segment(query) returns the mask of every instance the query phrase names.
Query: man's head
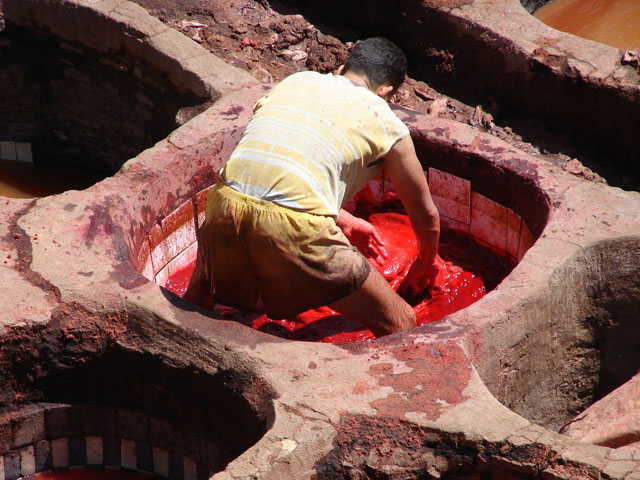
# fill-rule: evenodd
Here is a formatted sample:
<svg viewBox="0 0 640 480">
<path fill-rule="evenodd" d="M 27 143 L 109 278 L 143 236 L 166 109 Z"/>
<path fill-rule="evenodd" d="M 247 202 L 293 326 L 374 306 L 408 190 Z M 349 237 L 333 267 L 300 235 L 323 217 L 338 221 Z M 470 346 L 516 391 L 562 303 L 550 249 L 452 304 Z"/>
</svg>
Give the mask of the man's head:
<svg viewBox="0 0 640 480">
<path fill-rule="evenodd" d="M 405 79 L 407 68 L 407 61 L 403 51 L 389 40 L 379 37 L 375 37 L 358 41 L 353 48 L 341 72 L 343 74 L 350 72 L 366 78 L 370 89 L 375 91 L 384 85 L 391 86 L 391 95 L 398 89 Z"/>
</svg>

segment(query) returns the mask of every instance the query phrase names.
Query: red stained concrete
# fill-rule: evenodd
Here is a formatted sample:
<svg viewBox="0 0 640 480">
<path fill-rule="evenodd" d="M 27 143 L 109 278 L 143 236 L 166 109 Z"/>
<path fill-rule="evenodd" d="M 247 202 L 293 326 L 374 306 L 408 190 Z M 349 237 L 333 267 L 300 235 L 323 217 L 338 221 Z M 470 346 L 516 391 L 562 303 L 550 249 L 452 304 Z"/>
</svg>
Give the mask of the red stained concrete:
<svg viewBox="0 0 640 480">
<path fill-rule="evenodd" d="M 370 369 L 371 375 L 376 378 L 379 385 L 391 387 L 394 392 L 386 397 L 370 403 L 380 416 L 401 418 L 405 417 L 406 412 L 421 412 L 430 420 L 435 420 L 450 406 L 460 404 L 464 399 L 463 391 L 467 387 L 470 377 L 470 366 L 462 349 L 453 345 L 443 345 L 436 343 L 414 344 L 390 348 L 388 352 L 404 365 L 407 371 L 394 371 L 394 364 L 375 364 Z"/>
</svg>

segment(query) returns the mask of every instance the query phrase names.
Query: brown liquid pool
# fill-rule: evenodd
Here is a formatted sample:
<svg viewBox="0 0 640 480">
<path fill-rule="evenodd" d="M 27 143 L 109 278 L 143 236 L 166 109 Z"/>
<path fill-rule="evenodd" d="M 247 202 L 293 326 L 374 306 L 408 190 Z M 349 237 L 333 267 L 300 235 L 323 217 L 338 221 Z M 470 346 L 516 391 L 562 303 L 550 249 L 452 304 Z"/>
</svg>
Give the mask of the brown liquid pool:
<svg viewBox="0 0 640 480">
<path fill-rule="evenodd" d="M 471 237 L 443 231 L 440 238 L 439 254 L 452 265 L 442 265 L 442 270 L 435 279 L 433 293 L 422 292 L 415 297 L 405 299 L 413 306 L 416 316 L 417 325 L 423 325 L 436 321 L 477 301 L 506 277 L 513 266 L 511 262 L 473 241 Z M 409 219 L 396 196 L 389 194 L 385 200 L 376 203 L 370 188 L 366 187 L 354 199 L 358 214 L 375 226 L 384 243 L 387 256 L 383 258 L 367 251 L 366 245 L 355 245 L 391 285 L 394 290 L 398 290 L 417 254 L 417 242 Z M 212 311 L 221 318 L 236 321 L 261 331 L 292 340 L 340 343 L 370 340 L 374 338 L 373 333 L 360 324 L 341 315 L 327 306 L 306 311 L 286 320 L 274 320 L 261 312 L 244 312 L 217 303 Z M 195 261 L 171 275 L 164 286 L 182 297 L 195 267 Z"/>
<path fill-rule="evenodd" d="M 640 0 L 553 0 L 545 5 L 535 12 L 534 16 L 552 28 L 622 49 L 635 49 L 640 48 Z"/>
<path fill-rule="evenodd" d="M 163 478 L 154 475 L 135 471 L 129 471 L 116 468 L 102 468 L 77 467 L 66 470 L 61 470 L 39 473 L 28 478 L 36 480 L 153 480 Z"/>
<path fill-rule="evenodd" d="M 15 198 L 36 198 L 61 193 L 68 190 L 81 190 L 89 187 L 105 177 L 103 173 L 76 166 L 60 164 L 52 164 L 36 165 L 28 162 L 0 159 L 0 196 Z"/>
</svg>

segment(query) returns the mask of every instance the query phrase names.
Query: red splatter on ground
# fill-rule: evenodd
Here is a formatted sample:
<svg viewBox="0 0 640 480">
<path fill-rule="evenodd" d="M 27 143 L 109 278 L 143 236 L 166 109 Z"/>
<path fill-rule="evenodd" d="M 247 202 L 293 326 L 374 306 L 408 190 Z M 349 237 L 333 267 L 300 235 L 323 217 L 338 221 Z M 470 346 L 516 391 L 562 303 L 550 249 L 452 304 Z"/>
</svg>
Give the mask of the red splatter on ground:
<svg viewBox="0 0 640 480">
<path fill-rule="evenodd" d="M 400 418 L 405 416 L 407 412 L 420 412 L 430 420 L 435 420 L 447 409 L 462 402 L 464 397 L 463 392 L 469 382 L 471 372 L 468 357 L 458 345 L 428 344 L 414 344 L 393 348 L 388 352 L 402 363 L 406 371 L 394 371 L 394 366 L 390 363 L 375 364 L 371 366 L 370 373 L 377 378 L 379 386 L 393 387 L 391 393 L 370 403 L 370 406 L 376 409 L 379 416 L 389 418 Z"/>
<path fill-rule="evenodd" d="M 445 260 L 460 268 L 443 270 L 438 276 L 431 297 L 427 293 L 410 301 L 416 313 L 418 325 L 423 325 L 440 319 L 477 301 L 496 285 L 509 272 L 511 265 L 488 249 L 479 246 L 469 237 L 443 232 L 441 236 L 439 254 Z M 344 317 L 327 307 L 310 310 L 287 320 L 274 320 L 261 313 L 248 313 L 218 304 L 213 311 L 221 317 L 237 321 L 256 329 L 288 339 L 339 343 L 373 339 L 374 335 L 360 324 Z M 390 283 L 394 289 L 398 289 L 417 253 L 416 239 L 407 216 L 397 210 L 396 200 L 392 196 L 376 205 L 369 202 L 367 196 L 359 195 L 358 208 L 371 212 L 368 216 L 358 212 L 376 227 L 384 240 L 388 258 L 368 259 Z M 169 277 L 166 288 L 181 296 L 186 291 L 195 263 Z"/>
</svg>

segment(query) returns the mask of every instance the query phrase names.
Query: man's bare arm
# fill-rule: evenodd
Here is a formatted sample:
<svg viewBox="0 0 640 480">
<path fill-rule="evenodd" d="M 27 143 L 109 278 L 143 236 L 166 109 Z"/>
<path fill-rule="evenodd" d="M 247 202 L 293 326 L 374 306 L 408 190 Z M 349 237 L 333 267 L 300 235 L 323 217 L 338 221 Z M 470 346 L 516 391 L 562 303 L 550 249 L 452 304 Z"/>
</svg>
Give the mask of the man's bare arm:
<svg viewBox="0 0 640 480">
<path fill-rule="evenodd" d="M 344 209 L 340 209 L 339 215 L 336 221 L 338 226 L 353 245 L 357 247 L 363 254 L 377 261 L 382 262 L 381 258 L 387 258 L 387 253 L 384 247 L 384 241 L 377 230 L 372 224 L 361 218 L 354 216 Z"/>
<path fill-rule="evenodd" d="M 415 294 L 427 287 L 431 287 L 439 270 L 436 264 L 440 230 L 439 214 L 433 202 L 423 170 L 415 151 L 414 145 L 411 137 L 407 136 L 396 143 L 385 157 L 385 166 L 398 195 L 407 212 L 418 241 L 418 257 L 411 269 L 405 282 L 410 294 Z"/>
</svg>

